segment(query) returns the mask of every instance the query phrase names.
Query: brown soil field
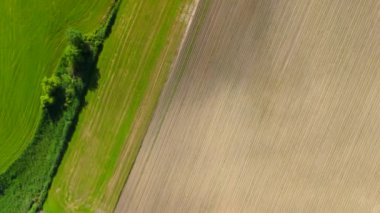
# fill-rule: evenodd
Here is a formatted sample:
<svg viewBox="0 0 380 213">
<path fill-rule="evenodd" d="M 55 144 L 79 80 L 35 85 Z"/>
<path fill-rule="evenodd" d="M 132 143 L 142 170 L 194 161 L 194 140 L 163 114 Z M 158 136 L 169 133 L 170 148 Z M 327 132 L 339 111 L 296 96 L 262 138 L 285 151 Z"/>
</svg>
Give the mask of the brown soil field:
<svg viewBox="0 0 380 213">
<path fill-rule="evenodd" d="M 320 0 L 316 1 L 298 0 L 281 1 L 271 0 L 201 0 L 186 40 L 161 97 L 153 119 L 133 169 L 120 198 L 116 212 L 312 212 L 380 212 L 380 0 Z"/>
</svg>

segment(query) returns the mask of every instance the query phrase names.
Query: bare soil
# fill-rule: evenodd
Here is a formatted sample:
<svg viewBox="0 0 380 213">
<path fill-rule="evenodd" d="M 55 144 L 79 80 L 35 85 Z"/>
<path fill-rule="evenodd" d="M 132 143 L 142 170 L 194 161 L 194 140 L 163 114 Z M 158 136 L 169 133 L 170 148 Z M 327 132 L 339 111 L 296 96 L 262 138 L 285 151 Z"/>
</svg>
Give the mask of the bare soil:
<svg viewBox="0 0 380 213">
<path fill-rule="evenodd" d="M 320 0 L 316 1 L 298 0 L 281 1 L 273 0 L 202 0 L 183 48 L 162 96 L 138 157 L 115 212 L 350 212 L 380 212 L 380 5 L 380 0 L 351 1 L 343 0 Z"/>
</svg>

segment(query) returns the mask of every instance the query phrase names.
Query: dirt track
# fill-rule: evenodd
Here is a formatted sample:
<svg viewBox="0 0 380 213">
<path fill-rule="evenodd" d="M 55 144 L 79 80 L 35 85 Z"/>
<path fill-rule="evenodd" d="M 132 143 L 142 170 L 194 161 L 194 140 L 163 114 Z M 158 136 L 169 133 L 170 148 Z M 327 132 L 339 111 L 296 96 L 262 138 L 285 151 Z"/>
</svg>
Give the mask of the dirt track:
<svg viewBox="0 0 380 213">
<path fill-rule="evenodd" d="M 328 212 L 380 212 L 380 16 L 380 0 L 351 1 L 343 0 L 320 0 L 316 1 L 296 0 L 285 1 L 267 0 L 211 0 L 207 12 L 203 12 L 207 0 L 202 0 L 193 28 L 189 33 L 186 44 L 163 94 L 140 153 L 119 202 L 116 212 Z"/>
</svg>

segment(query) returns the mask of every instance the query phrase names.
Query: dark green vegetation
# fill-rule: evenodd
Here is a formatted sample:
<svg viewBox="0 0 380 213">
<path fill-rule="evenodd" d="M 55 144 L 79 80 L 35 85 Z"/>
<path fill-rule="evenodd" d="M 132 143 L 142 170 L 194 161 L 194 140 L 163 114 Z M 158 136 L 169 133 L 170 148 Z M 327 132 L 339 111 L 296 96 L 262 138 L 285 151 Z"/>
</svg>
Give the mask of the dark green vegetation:
<svg viewBox="0 0 380 213">
<path fill-rule="evenodd" d="M 118 1 L 115 1 L 113 6 L 110 10 L 109 15 L 100 28 L 93 33 L 88 35 L 83 35 L 79 32 L 73 30 L 69 31 L 68 36 L 69 44 L 64 53 L 56 70 L 50 78 L 45 78 L 42 83 L 43 93 L 41 97 L 42 109 L 41 117 L 33 140 L 19 159 L 14 162 L 0 177 L 0 212 L 35 212 L 42 207 L 43 202 L 46 198 L 52 179 L 55 174 L 64 152 L 75 128 L 79 113 L 84 105 L 84 98 L 88 90 L 96 87 L 97 75 L 96 65 L 104 40 L 109 34 L 117 12 L 118 5 Z"/>
<path fill-rule="evenodd" d="M 55 70 L 67 45 L 65 32 L 70 28 L 74 28 L 84 32 L 92 32 L 103 23 L 110 6 L 114 0 L 93 0 L 89 1 L 67 0 L 56 0 L 52 1 L 40 0 L 27 1 L 23 0 L 0 0 L 0 7 L 0 131 L 0 174 L 6 171 L 9 166 L 21 155 L 32 141 L 40 119 L 42 111 L 39 98 L 42 92 L 41 83 L 44 76 L 50 76 Z"/>
</svg>

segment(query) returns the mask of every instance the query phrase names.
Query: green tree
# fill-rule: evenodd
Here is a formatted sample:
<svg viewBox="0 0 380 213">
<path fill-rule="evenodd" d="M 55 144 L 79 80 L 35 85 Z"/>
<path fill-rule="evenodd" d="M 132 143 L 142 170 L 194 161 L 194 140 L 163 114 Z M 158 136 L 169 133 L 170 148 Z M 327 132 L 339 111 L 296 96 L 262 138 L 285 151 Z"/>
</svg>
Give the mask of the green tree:
<svg viewBox="0 0 380 213">
<path fill-rule="evenodd" d="M 84 37 L 80 31 L 72 29 L 71 29 L 67 31 L 67 36 L 70 43 L 72 45 L 78 48 L 82 48 L 85 44 Z"/>
<path fill-rule="evenodd" d="M 56 92 L 58 88 L 61 84 L 61 80 L 55 75 L 53 75 L 53 76 L 49 78 L 45 77 L 42 82 L 42 89 L 43 93 L 40 99 L 41 99 L 41 103 L 43 107 L 46 107 L 50 105 L 54 104 L 55 99 L 54 96 L 55 90 Z"/>
</svg>

